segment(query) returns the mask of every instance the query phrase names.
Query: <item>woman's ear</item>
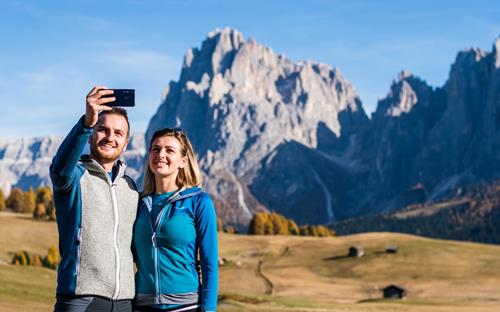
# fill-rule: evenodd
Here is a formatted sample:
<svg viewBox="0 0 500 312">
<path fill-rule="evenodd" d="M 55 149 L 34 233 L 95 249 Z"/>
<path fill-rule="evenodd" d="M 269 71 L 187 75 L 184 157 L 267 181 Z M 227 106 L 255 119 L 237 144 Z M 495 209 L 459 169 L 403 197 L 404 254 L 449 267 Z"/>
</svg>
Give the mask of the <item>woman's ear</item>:
<svg viewBox="0 0 500 312">
<path fill-rule="evenodd" d="M 179 168 L 184 168 L 188 162 L 188 158 L 189 157 L 185 156 L 181 159 L 179 166 Z"/>
</svg>

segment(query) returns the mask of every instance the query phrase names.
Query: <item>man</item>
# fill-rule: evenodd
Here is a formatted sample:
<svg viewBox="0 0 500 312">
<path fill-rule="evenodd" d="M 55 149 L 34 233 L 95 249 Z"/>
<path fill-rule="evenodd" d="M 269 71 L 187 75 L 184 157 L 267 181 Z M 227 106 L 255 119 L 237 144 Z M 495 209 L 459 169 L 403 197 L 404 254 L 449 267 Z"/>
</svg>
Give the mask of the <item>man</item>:
<svg viewBox="0 0 500 312">
<path fill-rule="evenodd" d="M 50 175 L 53 186 L 61 257 L 61 262 L 58 269 L 57 300 L 54 312 L 107 311 L 132 311 L 131 300 L 135 294 L 133 260 L 131 249 L 132 230 L 138 202 L 138 194 L 133 180 L 124 174 L 125 164 L 118 160 L 128 143 L 129 125 L 127 114 L 124 109 L 110 107 L 106 104 L 114 101 L 115 97 L 103 97 L 114 93 L 104 87 L 94 87 L 86 97 L 86 113 L 77 123 L 59 147 L 50 167 Z M 81 155 L 87 142 L 90 144 L 90 155 Z"/>
</svg>

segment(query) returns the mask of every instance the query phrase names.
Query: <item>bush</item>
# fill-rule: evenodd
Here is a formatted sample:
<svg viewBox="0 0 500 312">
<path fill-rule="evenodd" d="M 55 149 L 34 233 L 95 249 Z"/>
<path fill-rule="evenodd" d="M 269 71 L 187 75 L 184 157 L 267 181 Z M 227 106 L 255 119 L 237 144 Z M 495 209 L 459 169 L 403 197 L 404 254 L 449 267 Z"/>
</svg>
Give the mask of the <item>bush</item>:
<svg viewBox="0 0 500 312">
<path fill-rule="evenodd" d="M 56 246 L 53 245 L 49 248 L 47 256 L 42 259 L 41 255 L 35 254 L 30 255 L 27 251 L 23 250 L 19 251 L 15 253 L 12 259 L 12 264 L 16 265 L 44 267 L 56 270 L 60 262 L 60 256 Z"/>
<path fill-rule="evenodd" d="M 61 259 L 58 251 L 55 245 L 52 245 L 49 249 L 47 256 L 43 259 L 43 266 L 49 268 L 53 269 L 57 269 Z"/>
<path fill-rule="evenodd" d="M 43 262 L 41 256 L 37 254 L 33 255 L 32 254 L 30 265 L 32 266 L 41 267 L 43 266 Z"/>
<path fill-rule="evenodd" d="M 28 252 L 24 250 L 19 250 L 21 251 L 16 252 L 13 257 L 12 260 L 12 264 L 15 265 L 21 265 L 25 266 L 30 264 L 30 256 Z"/>
</svg>

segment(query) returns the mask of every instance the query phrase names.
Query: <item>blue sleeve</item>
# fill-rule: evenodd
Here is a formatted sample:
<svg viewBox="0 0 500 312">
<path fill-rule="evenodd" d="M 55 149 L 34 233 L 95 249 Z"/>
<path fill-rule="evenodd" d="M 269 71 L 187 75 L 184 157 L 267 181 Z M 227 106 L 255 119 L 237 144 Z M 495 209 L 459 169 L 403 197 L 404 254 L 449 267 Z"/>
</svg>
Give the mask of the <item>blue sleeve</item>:
<svg viewBox="0 0 500 312">
<path fill-rule="evenodd" d="M 52 161 L 50 168 L 50 177 L 55 191 L 62 191 L 68 189 L 76 177 L 76 168 L 79 159 L 92 132 L 92 128 L 85 127 L 82 117 L 72 129 L 61 144 L 57 152 Z"/>
<path fill-rule="evenodd" d="M 207 193 L 202 193 L 196 209 L 196 227 L 198 244 L 200 249 L 202 280 L 202 295 L 203 311 L 216 311 L 218 287 L 218 253 L 217 230 L 217 220 L 214 205 Z"/>
</svg>

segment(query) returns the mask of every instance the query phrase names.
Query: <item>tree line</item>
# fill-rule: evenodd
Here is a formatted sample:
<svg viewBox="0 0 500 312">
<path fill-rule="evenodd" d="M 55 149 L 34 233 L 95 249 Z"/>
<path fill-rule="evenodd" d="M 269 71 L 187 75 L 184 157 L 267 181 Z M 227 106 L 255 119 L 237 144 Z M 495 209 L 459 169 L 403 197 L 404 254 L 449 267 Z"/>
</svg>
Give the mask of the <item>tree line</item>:
<svg viewBox="0 0 500 312">
<path fill-rule="evenodd" d="M 289 219 L 280 214 L 274 212 L 270 213 L 264 212 L 257 212 L 252 218 L 248 227 L 248 233 L 256 235 L 297 235 L 304 236 L 327 237 L 335 236 L 335 232 L 331 229 L 322 225 L 303 225 L 299 227 L 292 219 Z"/>
<path fill-rule="evenodd" d="M 42 186 L 35 190 L 31 186 L 27 192 L 19 188 L 13 188 L 7 199 L 4 194 L 0 189 L 0 211 L 8 209 L 14 212 L 21 213 L 32 213 L 34 218 L 40 220 L 55 220 L 56 218 L 51 188 L 46 186 Z"/>
</svg>

